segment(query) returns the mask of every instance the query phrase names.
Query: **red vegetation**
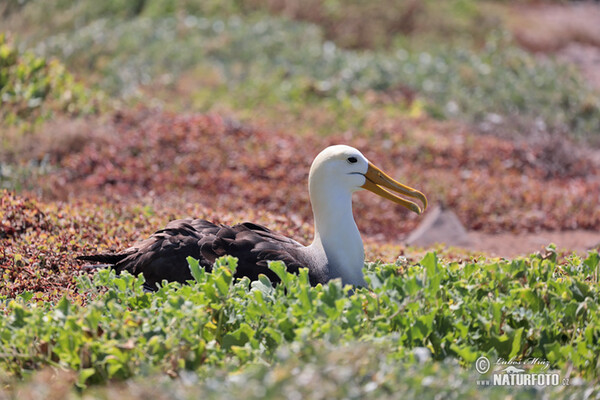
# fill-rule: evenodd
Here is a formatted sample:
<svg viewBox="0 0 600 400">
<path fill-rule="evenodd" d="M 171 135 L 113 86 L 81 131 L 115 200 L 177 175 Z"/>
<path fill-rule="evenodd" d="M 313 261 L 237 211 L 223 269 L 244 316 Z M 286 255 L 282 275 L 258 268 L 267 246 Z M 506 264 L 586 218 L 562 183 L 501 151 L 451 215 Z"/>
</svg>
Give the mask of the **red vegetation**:
<svg viewBox="0 0 600 400">
<path fill-rule="evenodd" d="M 176 115 L 145 110 L 117 114 L 108 130 L 101 137 L 92 133 L 91 139 L 82 149 L 61 159 L 59 172 L 46 181 L 46 187 L 59 197 L 69 193 L 78 196 L 94 193 L 112 197 L 150 194 L 174 198 L 180 196 L 211 209 L 221 207 L 234 211 L 253 209 L 272 212 L 303 221 L 310 221 L 311 215 L 306 186 L 309 167 L 314 156 L 323 148 L 334 143 L 344 143 L 357 147 L 373 162 L 401 181 L 422 190 L 432 202 L 443 202 L 454 209 L 469 228 L 486 232 L 581 229 L 600 229 L 600 211 L 596 205 L 600 194 L 600 179 L 591 173 L 598 167 L 585 153 L 561 139 L 549 138 L 532 143 L 509 141 L 490 136 L 475 136 L 453 125 L 426 121 L 397 121 L 390 124 L 374 123 L 372 137 L 306 136 L 300 137 L 251 128 L 216 115 Z M 382 234 L 389 239 L 413 229 L 418 221 L 417 216 L 369 194 L 360 194 L 360 201 L 355 203 L 356 216 L 363 233 Z"/>
<path fill-rule="evenodd" d="M 0 273 L 3 285 L 0 285 L 0 295 L 13 296 L 26 290 L 50 293 L 57 293 L 63 289 L 72 286 L 72 281 L 69 276 L 65 276 L 69 255 L 62 250 L 72 247 L 66 235 L 54 235 L 55 231 L 60 231 L 65 225 L 57 225 L 43 212 L 35 201 L 13 195 L 3 191 L 0 210 Z"/>
<path fill-rule="evenodd" d="M 81 267 L 74 256 L 88 252 L 122 249 L 165 225 L 169 220 L 191 216 L 228 224 L 249 220 L 260 223 L 307 244 L 312 234 L 312 218 L 306 186 L 309 167 L 315 155 L 327 145 L 344 143 L 357 147 L 373 162 L 399 180 L 423 191 L 432 203 L 441 202 L 452 208 L 469 228 L 488 232 L 517 231 L 588 229 L 600 229 L 600 178 L 592 172 L 598 170 L 597 162 L 585 151 L 557 139 L 518 143 L 489 136 L 476 136 L 453 124 L 414 119 L 390 121 L 384 119 L 367 122 L 371 136 L 354 137 L 349 134 L 324 138 L 312 135 L 298 136 L 249 127 L 215 114 L 180 115 L 144 109 L 118 113 L 102 128 L 89 124 L 79 133 L 83 139 L 70 151 L 46 149 L 57 169 L 35 184 L 47 195 L 45 200 L 4 192 L 0 204 L 0 294 L 11 297 L 24 291 L 40 292 L 42 298 L 55 298 L 65 293 L 75 293 L 72 275 L 80 273 Z M 356 220 L 368 244 L 368 259 L 390 254 L 389 246 L 376 250 L 371 249 L 374 242 L 396 243 L 419 222 L 419 217 L 394 204 L 366 192 L 358 194 L 355 203 Z"/>
</svg>

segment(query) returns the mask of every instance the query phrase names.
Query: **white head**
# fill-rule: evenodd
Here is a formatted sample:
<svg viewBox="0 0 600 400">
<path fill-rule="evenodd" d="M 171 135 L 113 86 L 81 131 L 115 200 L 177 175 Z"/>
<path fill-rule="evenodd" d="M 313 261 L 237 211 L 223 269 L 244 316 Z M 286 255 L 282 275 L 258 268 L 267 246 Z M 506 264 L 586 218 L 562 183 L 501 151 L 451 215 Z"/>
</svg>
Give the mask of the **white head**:
<svg viewBox="0 0 600 400">
<path fill-rule="evenodd" d="M 427 200 L 423 194 L 394 180 L 367 160 L 361 152 L 349 146 L 338 145 L 325 148 L 314 160 L 309 173 L 309 190 L 315 221 L 315 239 L 311 247 L 322 248 L 325 252 L 332 277 L 342 277 L 343 283 L 363 284 L 362 269 L 364 261 L 363 244 L 352 214 L 352 193 L 363 188 L 404 206 L 416 212 L 421 213 L 419 205 L 395 195 L 392 191 L 411 197 L 419 199 L 426 208 Z"/>
<path fill-rule="evenodd" d="M 394 192 L 420 200 L 423 204 L 423 209 L 427 207 L 427 199 L 421 192 L 397 182 L 371 163 L 367 159 L 361 152 L 352 147 L 344 145 L 335 145 L 326 148 L 317 155 L 312 164 L 309 175 L 309 192 L 312 200 L 323 196 L 322 202 L 333 203 L 341 197 L 345 198 L 360 189 L 366 189 L 397 203 L 419 214 L 423 211 L 417 204 L 397 196 Z"/>
<path fill-rule="evenodd" d="M 328 147 L 319 153 L 311 165 L 309 176 L 309 192 L 312 200 L 313 196 L 326 195 L 330 195 L 332 191 L 338 196 L 345 197 L 362 188 L 366 181 L 365 175 L 368 169 L 369 163 L 360 151 L 349 146 L 343 145 L 337 145 Z M 329 197 L 325 201 L 330 202 L 334 201 Z"/>
</svg>

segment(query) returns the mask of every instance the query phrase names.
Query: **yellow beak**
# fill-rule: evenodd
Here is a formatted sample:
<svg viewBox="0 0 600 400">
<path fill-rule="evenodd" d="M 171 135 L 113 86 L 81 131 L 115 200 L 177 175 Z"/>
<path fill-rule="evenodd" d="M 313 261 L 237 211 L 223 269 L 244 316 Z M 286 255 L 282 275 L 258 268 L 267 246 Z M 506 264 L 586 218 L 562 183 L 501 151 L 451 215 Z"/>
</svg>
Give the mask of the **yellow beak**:
<svg viewBox="0 0 600 400">
<path fill-rule="evenodd" d="M 368 169 L 365 175 L 366 181 L 362 188 L 366 189 L 378 195 L 401 205 L 418 214 L 421 214 L 427 207 L 427 200 L 424 194 L 415 189 L 411 188 L 396 181 L 390 177 L 373 164 L 369 162 Z M 423 205 L 422 210 L 416 203 L 402 198 L 391 192 L 391 191 L 420 200 Z M 385 188 L 392 190 L 390 191 L 386 190 Z"/>
</svg>

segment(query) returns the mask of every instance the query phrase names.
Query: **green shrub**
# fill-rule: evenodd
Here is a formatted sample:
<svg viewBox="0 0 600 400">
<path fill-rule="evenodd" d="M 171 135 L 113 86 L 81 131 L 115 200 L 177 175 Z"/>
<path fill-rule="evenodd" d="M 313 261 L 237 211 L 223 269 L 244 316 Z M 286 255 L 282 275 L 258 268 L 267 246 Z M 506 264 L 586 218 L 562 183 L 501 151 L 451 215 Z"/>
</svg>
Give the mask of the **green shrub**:
<svg viewBox="0 0 600 400">
<path fill-rule="evenodd" d="M 92 113 L 98 108 L 98 95 L 90 91 L 80 84 L 75 82 L 73 77 L 58 60 L 39 57 L 30 52 L 20 52 L 7 41 L 4 35 L 0 35 L 0 122 L 6 126 L 15 125 L 27 128 L 34 124 L 51 116 L 56 112 L 73 115 Z"/>
<path fill-rule="evenodd" d="M 189 370 L 207 377 L 215 368 L 234 371 L 249 365 L 274 363 L 282 349 L 293 349 L 300 357 L 308 351 L 307 343 L 324 341 L 338 347 L 358 342 L 389 344 L 385 359 L 411 362 L 414 348 L 424 348 L 432 360 L 456 360 L 469 370 L 479 356 L 525 359 L 536 358 L 549 360 L 551 369 L 565 372 L 571 368 L 584 379 L 597 379 L 600 336 L 598 273 L 598 253 L 591 253 L 585 261 L 575 257 L 559 265 L 553 252 L 551 257 L 533 256 L 527 259 L 470 263 L 444 263 L 431 252 L 418 264 L 406 266 L 370 264 L 365 273 L 370 288 L 352 290 L 337 281 L 311 288 L 306 269 L 298 275 L 287 273 L 282 263 L 272 263 L 271 267 L 283 281 L 275 288 L 264 275 L 254 283 L 245 278 L 237 282 L 232 279 L 237 263 L 231 256 L 218 260 L 213 273 L 205 273 L 192 258 L 189 262 L 196 282 L 190 285 L 166 284 L 155 294 L 143 293 L 143 278 L 124 274 L 118 278 L 109 270 L 99 271 L 91 282 L 87 277 L 80 278 L 80 290 L 88 304 L 82 307 L 63 298 L 58 304 L 29 304 L 33 294 L 23 293 L 20 300 L 9 301 L 0 325 L 1 368 L 22 376 L 23 371 L 49 365 L 78 371 L 80 385 L 162 372 L 173 376 Z"/>
</svg>

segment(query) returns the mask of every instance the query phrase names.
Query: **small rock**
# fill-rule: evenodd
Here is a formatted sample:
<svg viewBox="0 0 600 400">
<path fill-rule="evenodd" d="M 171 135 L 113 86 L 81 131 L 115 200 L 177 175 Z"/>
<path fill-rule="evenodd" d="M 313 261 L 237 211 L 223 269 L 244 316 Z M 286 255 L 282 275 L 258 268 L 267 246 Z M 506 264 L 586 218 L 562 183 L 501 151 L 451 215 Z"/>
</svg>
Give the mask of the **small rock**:
<svg viewBox="0 0 600 400">
<path fill-rule="evenodd" d="M 406 240 L 407 245 L 423 247 L 428 247 L 438 243 L 442 243 L 451 246 L 469 246 L 470 240 L 467 231 L 454 212 L 439 205 L 437 205 L 429 212 L 418 227 L 412 231 Z"/>
</svg>

